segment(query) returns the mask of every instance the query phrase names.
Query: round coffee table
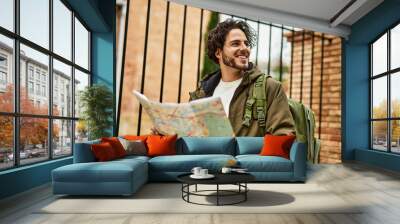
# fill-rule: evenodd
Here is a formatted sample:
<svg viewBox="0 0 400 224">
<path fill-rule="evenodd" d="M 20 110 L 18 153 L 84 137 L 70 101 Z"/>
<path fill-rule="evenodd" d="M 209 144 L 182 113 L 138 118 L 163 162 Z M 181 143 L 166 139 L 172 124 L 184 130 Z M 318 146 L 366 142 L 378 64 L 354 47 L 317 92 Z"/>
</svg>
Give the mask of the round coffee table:
<svg viewBox="0 0 400 224">
<path fill-rule="evenodd" d="M 191 173 L 187 174 L 178 175 L 177 180 L 182 183 L 182 199 L 187 202 L 190 203 L 202 205 L 217 205 L 217 206 L 238 204 L 247 200 L 247 193 L 249 190 L 246 184 L 255 180 L 255 177 L 253 175 L 246 173 L 231 173 L 225 174 L 219 173 L 213 174 L 215 177 L 211 179 L 194 179 L 190 177 Z M 216 197 L 216 204 L 206 204 L 194 202 L 190 200 L 190 196 Z M 239 200 L 229 203 L 220 203 L 221 197 L 231 197 L 234 196 L 240 196 Z M 196 185 L 215 185 L 217 189 L 213 190 L 198 190 Z M 228 190 L 220 189 L 220 185 L 234 185 L 238 186 L 237 190 Z M 196 186 L 194 191 L 190 191 L 190 186 L 194 186 L 192 185 Z M 215 192 L 215 194 L 206 194 L 204 193 Z"/>
</svg>

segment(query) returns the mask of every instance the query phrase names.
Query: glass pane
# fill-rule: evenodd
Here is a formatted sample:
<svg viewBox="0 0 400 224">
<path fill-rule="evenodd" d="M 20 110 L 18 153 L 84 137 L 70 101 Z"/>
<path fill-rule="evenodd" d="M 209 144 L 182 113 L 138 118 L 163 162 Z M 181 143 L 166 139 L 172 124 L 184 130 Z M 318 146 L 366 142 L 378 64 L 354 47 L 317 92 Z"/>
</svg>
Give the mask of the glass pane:
<svg viewBox="0 0 400 224">
<path fill-rule="evenodd" d="M 391 121 L 392 128 L 391 131 L 391 151 L 393 152 L 400 153 L 400 120 L 395 120 Z"/>
<path fill-rule="evenodd" d="M 238 17 L 234 16 L 233 18 L 234 20 L 245 21 L 245 19 L 241 17 Z"/>
<path fill-rule="evenodd" d="M 14 102 L 14 88 L 13 57 L 13 40 L 2 35 L 0 35 L 0 50 L 0 112 L 13 112 Z"/>
<path fill-rule="evenodd" d="M 231 19 L 231 16 L 229 15 L 224 14 L 220 13 L 219 15 L 219 19 L 221 23 L 222 22 L 228 19 Z"/>
<path fill-rule="evenodd" d="M 88 140 L 88 131 L 86 123 L 84 120 L 77 120 L 79 121 L 75 121 L 75 143 L 79 142 L 83 142 Z"/>
<path fill-rule="evenodd" d="M 373 142 L 373 149 L 384 151 L 387 151 L 387 121 L 374 121 L 372 122 L 372 126 L 373 136 L 372 134 Z"/>
<path fill-rule="evenodd" d="M 49 0 L 34 0 L 36 1 L 28 0 L 20 0 L 20 32 L 22 36 L 31 41 L 45 48 L 48 48 L 49 42 Z"/>
<path fill-rule="evenodd" d="M 271 59 L 270 70 L 270 74 L 274 79 L 279 80 L 280 72 L 280 64 L 281 44 L 281 38 L 282 32 L 281 28 L 273 27 L 272 26 L 271 35 Z"/>
<path fill-rule="evenodd" d="M 269 42 L 270 30 L 270 26 L 264 24 L 260 24 L 258 44 L 258 67 L 262 72 L 267 74 L 268 70 L 269 50 Z"/>
<path fill-rule="evenodd" d="M 89 75 L 80 71 L 80 70 L 75 69 L 75 117 L 79 117 L 81 113 L 80 102 L 80 94 L 85 88 L 85 87 L 89 85 Z"/>
<path fill-rule="evenodd" d="M 20 51 L 21 56 L 20 63 L 20 80 L 21 84 L 20 91 L 20 108 L 22 113 L 29 114 L 39 114 L 43 115 L 48 114 L 49 101 L 48 84 L 48 56 L 33 49 L 21 44 Z"/>
<path fill-rule="evenodd" d="M 13 148 L 13 118 L 9 116 L 0 116 L 0 166 L 0 170 L 3 169 L 7 168 L 12 167 L 14 163 Z"/>
<path fill-rule="evenodd" d="M 85 27 L 83 26 L 77 18 L 75 18 L 75 63 L 86 69 L 89 69 L 89 34 Z"/>
<path fill-rule="evenodd" d="M 52 90 L 53 96 L 53 115 L 67 117 L 72 117 L 72 83 L 71 66 L 65 64 L 59 61 L 54 59 L 53 62 L 53 92 Z"/>
<path fill-rule="evenodd" d="M 49 159 L 48 146 L 48 119 L 40 118 L 21 117 L 20 120 L 20 164 L 25 164 L 37 162 L 43 160 Z"/>
<path fill-rule="evenodd" d="M 72 121 L 70 120 L 53 120 L 53 136 L 52 134 L 53 140 L 53 157 L 59 157 L 72 154 Z"/>
<path fill-rule="evenodd" d="M 250 56 L 249 60 L 255 64 L 256 60 L 257 48 L 257 39 L 255 41 L 255 45 L 251 50 Z M 253 31 L 255 35 L 256 39 L 257 38 L 258 26 L 257 28 L 257 23 L 252 21 L 247 21 L 247 22 Z"/>
<path fill-rule="evenodd" d="M 286 37 L 291 35 L 291 31 L 284 30 L 283 46 L 282 53 L 282 84 L 285 90 L 287 90 L 289 89 L 290 69 L 292 57 L 291 52 L 292 54 L 292 44 L 291 39 L 286 38 Z"/>
<path fill-rule="evenodd" d="M 72 34 L 72 23 L 71 25 L 72 12 L 59 0 L 53 0 L 53 43 L 54 43 L 53 47 L 53 51 L 58 54 L 70 60 L 71 60 L 71 50 L 72 46 L 71 42 Z"/>
<path fill-rule="evenodd" d="M 391 116 L 394 117 L 400 118 L 400 88 L 399 90 L 400 82 L 400 72 L 396 73 L 391 75 Z"/>
<path fill-rule="evenodd" d="M 373 91 L 372 95 L 373 97 L 372 101 L 373 105 L 373 113 L 372 118 L 387 118 L 387 77 L 385 76 L 380 78 L 372 80 L 373 87 Z"/>
<path fill-rule="evenodd" d="M 14 31 L 13 24 L 14 13 L 13 0 L 1 0 L 0 3 L 0 26 L 7 29 L 11 31 Z"/>
<path fill-rule="evenodd" d="M 372 58 L 373 76 L 380 74 L 387 71 L 387 34 L 385 34 L 374 43 L 373 42 L 372 49 L 373 47 Z"/>
<path fill-rule="evenodd" d="M 391 30 L 391 69 L 394 69 L 400 67 L 400 24 Z"/>
</svg>

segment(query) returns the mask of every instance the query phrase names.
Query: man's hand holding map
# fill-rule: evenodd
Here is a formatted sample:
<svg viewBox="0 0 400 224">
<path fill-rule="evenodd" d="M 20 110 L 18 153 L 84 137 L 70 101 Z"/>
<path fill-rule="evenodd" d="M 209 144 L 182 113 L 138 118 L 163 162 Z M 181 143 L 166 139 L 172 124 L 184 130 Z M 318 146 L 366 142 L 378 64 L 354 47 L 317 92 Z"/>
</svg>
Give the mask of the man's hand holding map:
<svg viewBox="0 0 400 224">
<path fill-rule="evenodd" d="M 229 120 L 225 113 L 220 97 L 213 97 L 196 100 L 188 103 L 161 103 L 148 100 L 146 96 L 134 90 L 133 93 L 139 101 L 142 106 L 148 114 L 158 132 L 165 135 L 178 134 L 179 137 L 190 136 L 233 136 L 234 134 Z"/>
</svg>

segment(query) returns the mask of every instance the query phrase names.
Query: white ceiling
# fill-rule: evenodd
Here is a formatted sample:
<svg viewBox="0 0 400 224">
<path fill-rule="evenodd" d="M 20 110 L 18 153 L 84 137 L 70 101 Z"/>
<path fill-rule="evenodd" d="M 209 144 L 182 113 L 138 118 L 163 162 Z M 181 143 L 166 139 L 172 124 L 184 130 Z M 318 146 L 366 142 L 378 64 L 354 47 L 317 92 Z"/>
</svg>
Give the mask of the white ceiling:
<svg viewBox="0 0 400 224">
<path fill-rule="evenodd" d="M 281 24 L 298 28 L 302 28 L 331 34 L 347 38 L 351 31 L 350 26 L 374 8 L 380 4 L 384 0 L 250 0 L 246 1 L 240 0 L 168 0 L 178 3 L 233 15 L 244 17 L 249 19 Z M 334 20 L 335 15 L 339 13 L 348 3 L 353 3 Z"/>
</svg>

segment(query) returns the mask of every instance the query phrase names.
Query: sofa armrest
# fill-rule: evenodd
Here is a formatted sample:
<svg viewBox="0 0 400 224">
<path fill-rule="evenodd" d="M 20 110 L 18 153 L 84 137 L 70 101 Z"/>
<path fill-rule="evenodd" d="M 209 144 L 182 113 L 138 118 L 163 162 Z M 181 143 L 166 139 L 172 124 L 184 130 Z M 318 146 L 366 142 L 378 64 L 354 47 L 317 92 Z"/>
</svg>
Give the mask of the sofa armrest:
<svg viewBox="0 0 400 224">
<path fill-rule="evenodd" d="M 305 181 L 306 177 L 306 176 L 307 156 L 306 158 L 307 153 L 306 144 L 301 142 L 295 141 L 292 145 L 290 152 L 290 159 L 293 163 L 294 168 L 293 173 L 293 177 L 295 181 Z"/>
<path fill-rule="evenodd" d="M 91 145 L 100 143 L 100 141 L 99 140 L 96 140 L 92 141 L 84 142 L 80 143 L 76 143 L 74 144 L 73 163 L 78 163 L 95 162 L 96 160 L 91 150 Z"/>
</svg>

